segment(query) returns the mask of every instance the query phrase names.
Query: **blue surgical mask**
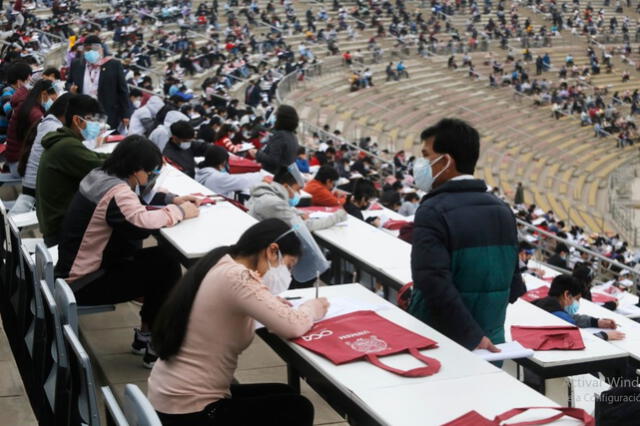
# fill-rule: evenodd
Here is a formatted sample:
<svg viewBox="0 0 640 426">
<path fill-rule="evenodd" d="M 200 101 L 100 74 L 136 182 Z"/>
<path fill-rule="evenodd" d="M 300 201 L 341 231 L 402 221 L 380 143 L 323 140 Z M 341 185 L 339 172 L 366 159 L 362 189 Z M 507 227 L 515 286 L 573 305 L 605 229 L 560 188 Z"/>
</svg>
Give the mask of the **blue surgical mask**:
<svg viewBox="0 0 640 426">
<path fill-rule="evenodd" d="M 290 206 L 293 207 L 297 206 L 300 201 L 300 196 L 296 191 L 291 199 L 290 197 L 288 201 Z"/>
<path fill-rule="evenodd" d="M 191 142 L 182 142 L 181 144 L 180 142 L 180 147 L 182 150 L 186 150 L 190 149 L 191 145 Z"/>
<path fill-rule="evenodd" d="M 84 119 L 86 124 L 85 128 L 80 131 L 85 140 L 94 140 L 99 136 L 101 128 L 100 122 L 96 121 L 91 121 Z"/>
<path fill-rule="evenodd" d="M 49 98 L 43 103 L 42 104 L 43 109 L 44 107 L 45 112 L 48 111 L 53 103 L 53 101 Z"/>
<path fill-rule="evenodd" d="M 85 60 L 91 64 L 96 64 L 101 58 L 100 59 L 100 54 L 98 51 L 94 50 L 90 50 L 85 52 L 84 51 L 84 56 Z"/>
<path fill-rule="evenodd" d="M 428 159 L 424 158 L 424 157 L 416 159 L 413 168 L 413 174 L 415 181 L 416 186 L 420 189 L 426 192 L 430 191 L 435 180 L 446 168 L 446 167 L 441 170 L 436 176 L 433 176 L 432 171 L 432 165 L 439 161 L 444 156 L 440 156 L 435 160 L 431 163 Z"/>
<path fill-rule="evenodd" d="M 564 309 L 569 315 L 573 316 L 577 314 L 580 306 L 578 301 L 576 300 L 574 300 L 571 304 L 565 307 Z"/>
</svg>

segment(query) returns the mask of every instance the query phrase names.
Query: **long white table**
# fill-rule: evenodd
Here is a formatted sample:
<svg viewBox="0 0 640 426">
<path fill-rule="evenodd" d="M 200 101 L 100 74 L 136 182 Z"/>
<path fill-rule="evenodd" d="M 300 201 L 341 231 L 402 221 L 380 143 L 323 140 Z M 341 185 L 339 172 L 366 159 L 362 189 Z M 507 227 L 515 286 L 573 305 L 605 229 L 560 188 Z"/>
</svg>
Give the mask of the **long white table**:
<svg viewBox="0 0 640 426">
<path fill-rule="evenodd" d="M 355 300 L 358 304 L 379 307 L 378 314 L 408 329 L 438 342 L 439 348 L 422 351 L 425 355 L 438 359 L 442 365 L 440 371 L 432 376 L 420 378 L 406 378 L 395 375 L 364 361 L 360 361 L 337 366 L 328 360 L 288 341 L 281 339 L 263 329 L 257 333 L 289 364 L 290 381 L 294 386 L 300 375 L 341 414 L 345 414 L 363 424 L 400 425 L 436 425 L 453 419 L 471 410 L 476 410 L 489 417 L 518 406 L 557 406 L 553 402 L 518 381 L 410 315 L 358 284 L 346 284 L 320 288 L 320 296 L 329 298 L 337 297 Z M 405 354 L 384 357 L 384 362 L 392 366 L 406 369 L 421 366 L 420 362 Z M 285 296 L 313 297 L 314 289 L 289 290 Z"/>
<path fill-rule="evenodd" d="M 338 226 L 314 232 L 320 245 L 332 251 L 342 258 L 375 277 L 383 284 L 394 289 L 398 289 L 407 282 L 403 277 L 402 281 L 397 281 L 388 275 L 386 271 L 404 271 L 403 276 L 411 275 L 410 261 L 411 253 L 411 245 L 382 230 L 376 228 L 365 222 L 348 215 L 347 226 Z"/>
<path fill-rule="evenodd" d="M 245 230 L 257 222 L 253 217 L 226 201 L 219 201 L 214 205 L 200 207 L 199 217 L 184 221 L 173 227 L 160 229 L 160 236 L 178 251 L 183 262 L 188 264 L 207 254 L 211 250 L 219 246 L 234 244 Z M 181 172 L 170 166 L 164 165 L 162 173 L 167 175 L 159 182 L 159 186 L 179 195 L 186 195 L 196 193 L 207 195 L 213 192 Z"/>
<path fill-rule="evenodd" d="M 625 338 L 622 340 L 616 340 L 608 341 L 609 344 L 613 345 L 622 350 L 628 352 L 629 356 L 640 364 L 640 323 L 618 313 L 605 308 L 598 304 L 582 298 L 580 302 L 579 314 L 600 318 L 612 319 L 619 325 L 618 330 L 625 333 Z M 549 285 L 544 281 L 530 275 L 523 275 L 528 290 L 538 288 L 544 285 Z M 588 329 L 584 332 L 591 333 L 597 330 Z"/>
<path fill-rule="evenodd" d="M 632 294 L 627 291 L 617 293 L 612 295 L 618 299 L 618 307 L 616 311 L 619 314 L 629 318 L 640 319 L 640 307 L 637 306 L 639 299 L 637 295 Z M 545 265 L 532 260 L 529 264 L 530 267 L 540 269 L 544 271 L 544 278 L 547 280 L 561 274 Z M 602 289 L 608 286 L 604 284 L 602 285 L 593 286 L 591 290 L 592 294 L 597 293 L 608 294 Z"/>
</svg>

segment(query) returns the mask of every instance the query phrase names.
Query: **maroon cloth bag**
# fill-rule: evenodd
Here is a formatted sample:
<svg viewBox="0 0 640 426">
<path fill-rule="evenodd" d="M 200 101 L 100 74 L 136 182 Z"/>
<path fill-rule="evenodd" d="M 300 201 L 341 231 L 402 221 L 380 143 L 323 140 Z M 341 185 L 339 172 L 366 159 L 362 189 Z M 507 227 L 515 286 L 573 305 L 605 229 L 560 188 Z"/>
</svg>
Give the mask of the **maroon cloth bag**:
<svg viewBox="0 0 640 426">
<path fill-rule="evenodd" d="M 432 375 L 438 372 L 441 366 L 439 361 L 421 354 L 418 349 L 437 348 L 436 342 L 406 329 L 378 315 L 372 311 L 358 311 L 335 317 L 316 323 L 308 333 L 292 341 L 297 344 L 325 357 L 338 365 L 361 359 L 367 360 L 380 368 L 405 377 L 423 377 Z M 426 367 L 420 367 L 409 370 L 402 370 L 387 365 L 381 362 L 379 357 L 398 353 L 406 351 L 424 363 Z"/>
<path fill-rule="evenodd" d="M 441 426 L 518 426 L 539 425 L 551 423 L 565 416 L 571 417 L 582 421 L 585 426 L 595 426 L 595 422 L 594 418 L 582 409 L 569 407 L 527 407 L 523 408 L 516 408 L 505 412 L 497 416 L 491 421 L 475 411 L 471 411 L 457 418 L 450 422 L 444 424 Z M 559 411 L 559 413 L 550 417 L 543 419 L 514 423 L 503 423 L 507 420 L 531 409 L 551 409 Z"/>
<path fill-rule="evenodd" d="M 534 350 L 579 350 L 585 348 L 579 329 L 574 326 L 511 326 L 511 338 L 525 347 Z"/>
<path fill-rule="evenodd" d="M 520 297 L 524 300 L 528 302 L 531 302 L 548 296 L 549 290 L 549 286 L 545 285 L 535 289 L 528 291 Z"/>
<path fill-rule="evenodd" d="M 239 174 L 244 173 L 257 172 L 261 170 L 261 165 L 255 161 L 240 157 L 230 156 L 228 161 L 229 165 L 229 174 Z"/>
</svg>

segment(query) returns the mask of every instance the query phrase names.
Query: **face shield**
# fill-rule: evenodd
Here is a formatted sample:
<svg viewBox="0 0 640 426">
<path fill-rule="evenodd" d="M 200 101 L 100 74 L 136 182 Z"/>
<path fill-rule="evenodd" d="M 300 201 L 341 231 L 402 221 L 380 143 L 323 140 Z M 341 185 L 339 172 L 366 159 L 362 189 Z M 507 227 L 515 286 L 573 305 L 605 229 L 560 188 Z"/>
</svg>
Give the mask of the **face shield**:
<svg viewBox="0 0 640 426">
<path fill-rule="evenodd" d="M 299 219 L 295 219 L 296 221 L 290 230 L 286 232 L 276 239 L 276 243 L 286 235 L 292 232 L 296 234 L 301 244 L 301 255 L 298 261 L 292 271 L 292 276 L 299 282 L 307 282 L 312 280 L 329 269 L 330 263 L 324 256 L 320 248 L 304 223 Z"/>
<path fill-rule="evenodd" d="M 305 181 L 295 162 L 294 162 L 287 167 L 287 171 L 293 176 L 296 181 L 296 182 L 301 188 L 305 186 Z"/>
</svg>

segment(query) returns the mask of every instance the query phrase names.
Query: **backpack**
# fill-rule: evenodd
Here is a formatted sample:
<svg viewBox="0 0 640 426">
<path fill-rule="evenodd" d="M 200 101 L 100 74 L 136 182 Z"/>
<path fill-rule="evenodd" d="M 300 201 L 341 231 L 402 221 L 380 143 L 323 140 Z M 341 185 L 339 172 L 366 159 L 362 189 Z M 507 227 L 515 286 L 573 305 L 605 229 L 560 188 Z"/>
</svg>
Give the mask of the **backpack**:
<svg viewBox="0 0 640 426">
<path fill-rule="evenodd" d="M 594 415 L 597 426 L 623 426 L 635 423 L 640 416 L 640 388 L 632 387 L 615 387 L 603 392 L 596 398 Z"/>
</svg>

